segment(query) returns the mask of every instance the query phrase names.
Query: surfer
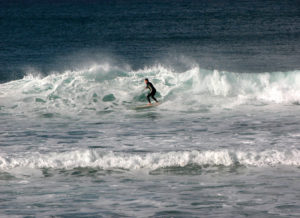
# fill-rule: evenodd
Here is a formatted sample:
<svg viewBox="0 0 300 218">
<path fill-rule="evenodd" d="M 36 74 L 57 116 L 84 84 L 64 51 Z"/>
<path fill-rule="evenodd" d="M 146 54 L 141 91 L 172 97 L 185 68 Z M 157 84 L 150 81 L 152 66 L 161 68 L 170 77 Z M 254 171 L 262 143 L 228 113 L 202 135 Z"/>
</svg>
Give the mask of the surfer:
<svg viewBox="0 0 300 218">
<path fill-rule="evenodd" d="M 144 78 L 146 79 L 144 81 L 146 85 L 145 89 L 147 89 L 147 87 L 150 91 L 151 92 L 147 95 L 147 99 L 149 103 L 147 104 L 150 105 L 151 105 L 150 97 L 156 101 L 157 102 L 158 102 L 156 98 L 153 96 L 156 94 L 156 90 L 152 83 L 150 82 L 149 82 L 148 78 Z"/>
</svg>

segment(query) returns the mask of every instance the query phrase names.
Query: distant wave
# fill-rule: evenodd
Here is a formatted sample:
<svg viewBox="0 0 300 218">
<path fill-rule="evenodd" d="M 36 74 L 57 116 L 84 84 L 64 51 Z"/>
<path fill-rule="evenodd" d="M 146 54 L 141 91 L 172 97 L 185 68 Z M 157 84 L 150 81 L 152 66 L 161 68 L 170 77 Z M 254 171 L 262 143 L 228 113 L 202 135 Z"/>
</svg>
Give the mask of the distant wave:
<svg viewBox="0 0 300 218">
<path fill-rule="evenodd" d="M 191 165 L 200 166 L 227 166 L 227 167 L 239 165 L 253 167 L 274 167 L 283 165 L 290 166 L 300 166 L 300 150 L 295 150 L 281 151 L 277 150 L 253 151 L 212 150 L 200 151 L 196 150 L 190 151 L 174 151 L 161 153 L 134 154 L 118 152 L 103 152 L 95 150 L 75 150 L 75 151 L 59 153 L 55 152 L 47 154 L 33 153 L 19 157 L 8 156 L 0 155 L 0 170 L 8 170 L 20 167 L 23 168 L 43 168 L 66 169 L 72 169 L 82 167 L 100 168 L 105 170 L 114 169 L 139 170 L 139 169 L 154 170 L 162 168 L 175 167 L 185 167 Z"/>
<path fill-rule="evenodd" d="M 191 65 L 189 69 L 183 72 L 177 72 L 173 69 L 162 65 L 157 65 L 134 71 L 113 66 L 108 64 L 93 64 L 81 70 L 54 73 L 45 77 L 37 75 L 30 74 L 22 79 L 1 84 L 0 89 L 0 111 L 15 113 L 38 113 L 46 116 L 56 114 L 83 113 L 127 110 L 128 106 L 141 103 L 146 103 L 143 79 L 147 77 L 154 83 L 158 91 L 158 97 L 169 105 L 175 110 L 197 110 L 202 106 L 233 107 L 243 104 L 261 103 L 268 104 L 300 104 L 300 71 L 264 73 L 237 73 L 205 70 L 196 65 Z"/>
</svg>

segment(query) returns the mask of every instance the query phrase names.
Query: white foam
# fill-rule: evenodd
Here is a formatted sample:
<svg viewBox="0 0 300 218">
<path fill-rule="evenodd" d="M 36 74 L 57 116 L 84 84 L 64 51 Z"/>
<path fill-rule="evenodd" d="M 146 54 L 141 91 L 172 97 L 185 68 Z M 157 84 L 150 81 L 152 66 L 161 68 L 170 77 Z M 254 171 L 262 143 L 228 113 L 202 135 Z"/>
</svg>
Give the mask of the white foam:
<svg viewBox="0 0 300 218">
<path fill-rule="evenodd" d="M 142 91 L 144 87 L 143 79 L 147 77 L 153 82 L 166 105 L 171 104 L 173 110 L 196 110 L 203 105 L 214 105 L 217 107 L 233 107 L 253 101 L 261 101 L 269 104 L 292 104 L 300 102 L 300 76 L 299 71 L 287 72 L 262 73 L 258 74 L 221 72 L 216 70 L 212 71 L 202 69 L 198 66 L 192 65 L 190 69 L 184 72 L 177 72 L 170 68 L 161 65 L 157 65 L 134 71 L 120 68 L 107 64 L 95 64 L 80 70 L 55 73 L 45 77 L 29 75 L 20 80 L 5 83 L 0 85 L 0 99 L 3 110 L 11 110 L 12 113 L 46 113 L 71 114 L 86 113 L 90 114 L 90 111 L 117 110 L 126 110 L 128 107 L 125 102 L 129 104 L 135 104 L 139 101 L 146 102 L 145 95 Z M 112 100 L 104 101 L 105 96 L 113 96 Z"/>
<path fill-rule="evenodd" d="M 79 167 L 88 167 L 106 169 L 118 169 L 120 168 L 130 170 L 144 169 L 153 170 L 160 168 L 171 167 L 184 167 L 188 165 L 209 166 L 217 166 L 215 165 L 227 166 L 240 165 L 256 167 L 277 166 L 283 165 L 290 166 L 300 166 L 300 151 L 298 150 L 283 151 L 273 150 L 267 150 L 259 152 L 253 151 L 208 150 L 206 151 L 199 151 L 195 150 L 191 151 L 176 151 L 161 153 L 133 154 L 127 153 L 103 152 L 95 150 L 79 150 L 75 151 L 58 153 L 41 154 L 37 153 L 33 154 L 29 154 L 23 157 L 17 157 L 1 155 L 0 158 L 0 170 L 7 170 L 17 168 L 30 168 L 34 169 L 38 168 L 71 169 Z"/>
</svg>

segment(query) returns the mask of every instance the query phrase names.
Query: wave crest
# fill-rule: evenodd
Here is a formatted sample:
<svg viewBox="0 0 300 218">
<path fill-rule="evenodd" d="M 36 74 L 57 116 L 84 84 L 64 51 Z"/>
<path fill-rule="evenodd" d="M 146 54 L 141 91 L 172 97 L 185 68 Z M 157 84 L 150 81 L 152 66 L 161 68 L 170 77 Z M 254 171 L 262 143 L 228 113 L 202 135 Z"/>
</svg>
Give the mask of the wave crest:
<svg viewBox="0 0 300 218">
<path fill-rule="evenodd" d="M 117 169 L 136 170 L 141 169 L 154 170 L 169 167 L 184 167 L 189 165 L 206 166 L 232 166 L 239 165 L 253 167 L 263 167 L 272 166 L 274 167 L 282 165 L 291 166 L 300 166 L 300 151 L 298 150 L 283 151 L 273 150 L 267 150 L 259 152 L 253 151 L 240 151 L 220 150 L 196 151 L 198 150 L 188 151 L 174 151 L 162 153 L 132 154 L 126 153 L 104 152 L 93 150 L 79 150 L 75 151 L 62 153 L 37 154 L 30 154 L 25 157 L 10 157 L 0 156 L 0 170 L 7 170 L 20 167 L 31 168 L 43 168 L 66 169 L 72 169 L 80 167 L 85 167 L 100 168 L 105 170 L 112 169 Z"/>
<path fill-rule="evenodd" d="M 63 73 L 57 73 L 45 77 L 28 75 L 21 80 L 13 81 L 1 85 L 0 90 L 1 110 L 9 111 L 13 113 L 24 112 L 29 112 L 47 114 L 50 110 L 52 114 L 83 113 L 113 111 L 127 110 L 129 106 L 146 103 L 145 92 L 142 91 L 144 86 L 143 80 L 146 76 L 154 83 L 158 91 L 158 97 L 174 109 L 183 110 L 197 110 L 202 107 L 208 106 L 225 107 L 233 107 L 237 105 L 261 102 L 269 104 L 299 104 L 300 100 L 300 76 L 299 71 L 266 73 L 236 73 L 204 70 L 199 67 L 194 65 L 189 69 L 183 72 L 179 72 L 161 65 L 157 65 L 153 67 L 148 67 L 135 71 L 121 68 L 107 64 L 95 64 L 84 69 L 75 71 L 67 71 Z"/>
</svg>

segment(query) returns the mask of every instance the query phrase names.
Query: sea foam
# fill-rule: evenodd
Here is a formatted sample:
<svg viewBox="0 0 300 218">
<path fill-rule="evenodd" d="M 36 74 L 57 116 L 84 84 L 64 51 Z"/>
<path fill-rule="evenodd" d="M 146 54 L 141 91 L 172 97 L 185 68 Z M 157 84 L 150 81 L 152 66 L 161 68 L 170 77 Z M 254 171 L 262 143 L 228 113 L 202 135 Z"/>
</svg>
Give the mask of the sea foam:
<svg viewBox="0 0 300 218">
<path fill-rule="evenodd" d="M 146 103 L 143 79 L 147 77 L 151 80 L 158 90 L 157 98 L 167 103 L 165 109 L 170 108 L 174 110 L 197 110 L 204 105 L 213 105 L 218 108 L 233 107 L 243 104 L 250 104 L 260 102 L 264 104 L 300 104 L 300 71 L 264 73 L 238 73 L 206 70 L 194 65 L 184 72 L 177 72 L 173 69 L 159 64 L 155 66 L 133 71 L 106 64 L 95 64 L 83 69 L 52 74 L 45 77 L 29 75 L 19 80 L 1 84 L 0 91 L 1 110 L 16 114 L 20 113 L 35 114 L 55 113 L 60 114 L 96 113 L 104 111 L 116 111 L 127 110 L 133 105 Z"/>
<path fill-rule="evenodd" d="M 95 150 L 78 150 L 74 151 L 58 153 L 54 152 L 46 154 L 34 153 L 19 157 L 0 155 L 0 170 L 7 170 L 21 167 L 24 168 L 42 168 L 65 169 L 71 169 L 81 167 L 87 167 L 105 169 L 117 169 L 136 170 L 141 169 L 152 170 L 169 167 L 184 167 L 190 165 L 201 166 L 225 166 L 227 167 L 239 165 L 250 167 L 274 167 L 283 165 L 290 166 L 300 166 L 300 151 L 298 150 L 283 151 L 273 150 L 267 150 L 259 152 L 255 151 L 208 150 L 204 151 L 193 150 L 191 151 L 174 151 L 162 153 L 130 154 L 131 153 L 113 152 L 103 152 Z"/>
</svg>

